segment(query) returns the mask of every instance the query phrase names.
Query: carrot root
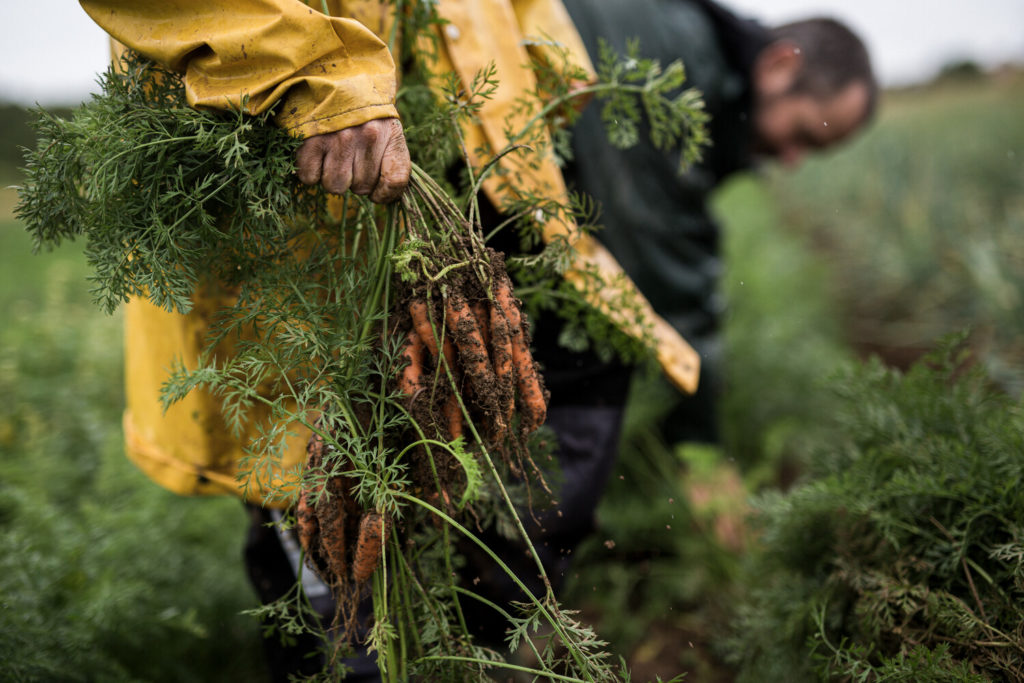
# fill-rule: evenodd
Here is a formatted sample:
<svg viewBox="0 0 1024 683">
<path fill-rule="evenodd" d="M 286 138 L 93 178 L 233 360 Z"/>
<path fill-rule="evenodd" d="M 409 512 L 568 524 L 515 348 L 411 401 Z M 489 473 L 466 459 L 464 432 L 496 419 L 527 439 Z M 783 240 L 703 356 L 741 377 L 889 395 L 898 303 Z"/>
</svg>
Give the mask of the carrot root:
<svg viewBox="0 0 1024 683">
<path fill-rule="evenodd" d="M 454 440 L 463 435 L 463 418 L 460 406 L 456 396 L 453 392 L 448 397 L 444 405 L 443 411 L 444 417 L 449 434 L 450 440 Z"/>
<path fill-rule="evenodd" d="M 506 427 L 501 434 L 495 434 L 495 440 L 501 442 L 507 433 L 507 427 L 511 424 L 515 408 L 515 378 L 512 349 L 512 339 L 508 321 L 500 306 L 495 305 L 491 307 L 489 323 L 492 353 L 492 358 L 499 396 L 501 413 Z"/>
<path fill-rule="evenodd" d="M 450 338 L 446 337 L 444 340 L 442 350 L 445 361 L 450 369 L 454 372 L 455 370 L 455 348 Z"/>
<path fill-rule="evenodd" d="M 311 556 L 317 548 L 318 540 L 318 523 L 313 509 L 308 500 L 308 491 L 302 490 L 296 508 L 296 530 L 300 544 L 307 557 Z"/>
<path fill-rule="evenodd" d="M 511 283 L 506 279 L 500 283 L 495 292 L 498 303 L 509 322 L 512 351 L 512 361 L 516 371 L 518 389 L 523 413 L 521 417 L 520 427 L 522 434 L 529 434 L 543 424 L 546 418 L 547 403 L 545 394 L 530 351 L 522 323 L 522 317 L 517 303 L 512 294 Z"/>
<path fill-rule="evenodd" d="M 353 578 L 356 584 L 361 584 L 366 582 L 376 569 L 380 561 L 382 548 L 386 535 L 386 523 L 382 516 L 374 510 L 365 514 L 360 521 L 359 534 L 353 561 Z"/>
<path fill-rule="evenodd" d="M 409 311 L 414 330 L 418 335 L 426 347 L 434 358 L 438 358 L 438 347 L 433 328 L 431 324 L 426 301 L 422 299 L 414 299 L 409 304 Z"/>
<path fill-rule="evenodd" d="M 332 576 L 338 578 L 347 576 L 346 537 L 345 528 L 346 514 L 342 500 L 333 496 L 328 499 L 322 499 L 317 510 L 320 527 L 320 536 L 322 553 Z"/>
<path fill-rule="evenodd" d="M 487 303 L 482 300 L 478 300 L 471 305 L 471 310 L 477 322 L 477 325 L 480 330 L 485 348 L 490 348 L 492 344 L 491 339 L 492 339 L 489 321 L 490 318 Z"/>
<path fill-rule="evenodd" d="M 410 330 L 407 337 L 407 343 L 401 354 L 408 362 L 401 372 L 398 384 L 400 392 L 411 399 L 415 397 L 421 386 L 421 381 L 423 374 L 423 352 L 425 345 L 420 335 L 414 330 Z"/>
<path fill-rule="evenodd" d="M 471 309 L 462 296 L 451 296 L 446 299 L 446 315 L 451 327 L 461 367 L 468 381 L 474 397 L 496 429 L 504 429 L 503 420 L 496 397 L 496 380 L 490 361 L 479 324 Z"/>
</svg>

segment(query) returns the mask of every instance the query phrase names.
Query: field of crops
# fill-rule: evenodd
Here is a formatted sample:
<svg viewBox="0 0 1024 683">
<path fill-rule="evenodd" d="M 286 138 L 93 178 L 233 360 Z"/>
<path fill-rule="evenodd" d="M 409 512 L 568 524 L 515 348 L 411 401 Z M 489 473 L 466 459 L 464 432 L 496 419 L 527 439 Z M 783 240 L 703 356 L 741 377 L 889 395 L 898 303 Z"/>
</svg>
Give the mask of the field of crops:
<svg viewBox="0 0 1024 683">
<path fill-rule="evenodd" d="M 206 680 L 259 679 L 263 675 L 257 623 L 239 613 L 254 603 L 240 560 L 247 518 L 236 500 L 183 500 L 155 487 L 125 459 L 121 448 L 122 352 L 120 317 L 100 314 L 88 298 L 85 264 L 75 244 L 33 257 L 29 238 L 10 217 L 11 191 L 3 191 L 5 218 L 0 223 L 0 305 L 5 314 L 0 336 L 0 494 L 0 548 L 3 577 L 0 581 L 0 659 L 12 680 Z"/>
<path fill-rule="evenodd" d="M 751 679 L 750 670 L 769 671 L 782 681 L 811 657 L 800 649 L 814 634 L 816 612 L 798 615 L 778 607 L 827 604 L 820 616 L 827 632 L 855 636 L 896 627 L 928 631 L 928 619 L 963 617 L 965 636 L 947 635 L 949 649 L 905 652 L 835 643 L 836 655 L 818 641 L 815 675 L 854 676 L 869 664 L 899 680 L 923 680 L 898 669 L 900 658 L 960 680 L 1019 665 L 1022 634 L 1010 630 L 994 658 L 969 650 L 969 641 L 997 642 L 991 630 L 1012 622 L 1024 572 L 1021 501 L 1011 485 L 1022 472 L 1000 454 L 1022 446 L 1018 398 L 1024 385 L 1024 347 L 1020 297 L 1024 275 L 1024 79 L 1006 75 L 887 95 L 875 127 L 854 144 L 795 173 L 741 179 L 725 189 L 717 204 L 727 226 L 727 383 L 721 448 L 672 447 L 659 442 L 649 426 L 655 404 L 636 398 L 618 472 L 600 512 L 600 530 L 581 552 L 566 604 L 580 609 L 631 663 L 636 681 L 690 671 L 693 681 Z M 15 192 L 6 188 L 0 198 L 0 392 L 0 659 L 17 680 L 260 680 L 259 623 L 240 613 L 256 604 L 240 560 L 247 518 L 237 501 L 175 498 L 144 479 L 121 455 L 121 328 L 118 316 L 103 316 L 89 301 L 86 263 L 74 244 L 36 256 L 12 213 Z M 864 582 L 850 589 L 832 571 L 839 563 L 825 546 L 795 550 L 799 534 L 820 533 L 823 541 L 850 531 L 825 526 L 826 500 L 842 500 L 847 480 L 879 495 L 867 516 L 894 520 L 878 537 L 903 562 L 906 597 L 921 584 L 930 595 L 966 596 L 967 611 L 953 614 L 926 609 L 889 619 L 890 604 L 858 602 L 872 578 L 878 593 L 899 589 L 876 567 L 841 565 Z M 977 367 L 989 373 L 961 393 L 943 391 L 952 381 L 890 376 L 879 366 L 850 370 L 851 360 L 874 353 L 903 369 L 946 335 L 968 329 Z M 913 460 L 916 473 L 941 487 L 948 462 L 986 452 L 998 470 L 956 469 L 957 477 L 990 489 L 1003 480 L 1006 491 L 958 490 L 951 504 L 891 507 L 881 492 L 904 458 Z M 917 542 L 893 530 L 913 514 L 925 514 L 912 525 L 950 558 L 956 579 L 939 579 L 899 553 Z M 777 593 L 751 591 L 751 572 L 789 584 L 786 604 Z M 769 492 L 813 475 L 826 495 L 798 484 L 792 499 Z M 744 518 L 747 495 L 761 492 L 754 522 Z M 963 510 L 974 510 L 981 520 L 947 527 Z M 928 497 L 925 490 L 894 491 L 894 498 Z M 907 445 L 898 457 L 883 448 L 891 440 Z M 857 627 L 844 632 L 848 612 L 860 615 Z M 768 554 L 750 529 L 766 530 Z M 956 428 L 946 441 L 936 436 L 944 424 Z M 866 466 L 881 453 L 888 469 Z M 18 175 L 8 166 L 1 175 L 14 183 Z M 825 592 L 846 601 L 820 603 Z M 975 433 L 968 425 L 985 423 L 987 433 Z M 922 454 L 949 458 L 926 463 Z"/>
<path fill-rule="evenodd" d="M 819 159 L 805 165 L 793 179 L 778 179 L 782 221 L 814 248 L 831 270 L 829 283 L 843 325 L 844 337 L 862 353 L 877 352 L 895 365 L 905 366 L 944 333 L 971 326 L 974 342 L 996 380 L 1016 396 L 1024 389 L 1024 356 L 1020 285 L 1024 271 L 1024 245 L 1019 238 L 1024 224 L 1024 128 L 1018 115 L 1024 105 L 1024 82 L 1020 73 L 1007 72 L 988 81 L 946 82 L 926 92 L 912 91 L 890 95 L 882 124 L 834 159 Z"/>
<path fill-rule="evenodd" d="M 835 549 L 800 552 L 808 538 L 831 536 L 797 500 L 808 491 L 798 485 L 793 498 L 771 499 L 772 491 L 804 482 L 812 489 L 834 475 L 833 506 L 818 511 L 843 516 L 844 497 L 859 486 L 865 514 L 882 517 L 893 513 L 863 490 L 883 491 L 900 467 L 925 481 L 929 476 L 962 478 L 975 488 L 971 501 L 959 501 L 952 485 L 941 491 L 955 508 L 1020 520 L 1024 503 L 991 482 L 994 475 L 1019 483 L 1022 469 L 998 470 L 1000 459 L 1021 451 L 1019 295 L 1024 277 L 1019 235 L 1024 223 L 1024 123 L 1017 114 L 1024 103 L 1024 79 L 1009 73 L 996 79 L 946 83 L 886 96 L 876 125 L 852 144 L 793 173 L 773 170 L 762 179 L 741 178 L 722 190 L 717 205 L 727 227 L 726 393 L 722 402 L 723 448 L 672 448 L 658 441 L 648 427 L 659 401 L 635 400 L 631 430 L 624 443 L 619 474 L 602 509 L 602 529 L 589 547 L 578 587 L 580 599 L 597 592 L 604 633 L 632 653 L 635 672 L 651 675 L 689 670 L 696 680 L 752 680 L 802 680 L 813 653 L 804 643 L 814 631 L 811 615 L 797 616 L 820 599 L 798 591 L 813 583 L 792 565 L 814 572 L 836 562 Z M 962 394 L 945 393 L 942 370 L 931 378 L 891 378 L 859 359 L 877 356 L 903 369 L 956 333 L 970 333 L 971 362 L 986 375 L 967 382 Z M 788 526 L 801 532 L 778 540 L 779 547 L 736 547 L 730 527 L 745 510 L 747 494 L 756 494 L 752 526 L 770 534 Z M 917 536 L 960 558 L 976 537 L 934 538 L 929 506 L 903 509 L 899 524 L 930 525 Z M 881 670 L 891 680 L 971 680 L 963 673 L 935 679 L 937 669 Z M 1000 423 L 983 439 L 969 428 L 947 444 L 940 433 L 981 419 L 986 414 Z M 937 592 L 948 578 L 924 572 L 902 588 Z M 1024 566 L 1018 558 L 999 568 L 1006 590 L 1019 586 Z M 844 464 L 866 454 L 887 459 L 885 467 L 851 470 Z M 770 580 L 788 582 L 793 594 L 751 597 Z M 974 550 L 990 563 L 995 547 L 981 542 Z M 1020 530 L 1003 529 L 994 535 L 1021 543 Z M 781 600 L 790 604 L 789 616 L 769 611 Z M 748 637 L 724 639 L 722 634 L 737 628 Z M 737 666 L 741 652 L 764 652 Z M 964 572 L 958 571 L 959 588 L 969 594 Z M 907 442 L 924 460 L 908 458 Z M 866 659 L 883 668 L 878 651 Z M 966 471 L 978 461 L 986 471 Z"/>
</svg>

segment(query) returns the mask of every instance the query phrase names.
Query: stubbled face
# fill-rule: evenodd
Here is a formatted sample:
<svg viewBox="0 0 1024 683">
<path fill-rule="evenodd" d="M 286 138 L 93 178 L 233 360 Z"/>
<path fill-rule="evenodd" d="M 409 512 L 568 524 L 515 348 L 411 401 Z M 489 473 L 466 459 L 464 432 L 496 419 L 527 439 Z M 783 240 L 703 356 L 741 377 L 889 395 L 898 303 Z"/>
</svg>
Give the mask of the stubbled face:
<svg viewBox="0 0 1024 683">
<path fill-rule="evenodd" d="M 753 114 L 755 130 L 755 153 L 773 158 L 790 167 L 796 166 L 808 152 L 826 148 L 845 139 L 857 130 L 866 118 L 869 96 L 868 88 L 864 83 L 855 81 L 830 99 L 820 100 L 810 94 L 787 92 L 777 94 L 763 93 L 756 100 Z"/>
</svg>

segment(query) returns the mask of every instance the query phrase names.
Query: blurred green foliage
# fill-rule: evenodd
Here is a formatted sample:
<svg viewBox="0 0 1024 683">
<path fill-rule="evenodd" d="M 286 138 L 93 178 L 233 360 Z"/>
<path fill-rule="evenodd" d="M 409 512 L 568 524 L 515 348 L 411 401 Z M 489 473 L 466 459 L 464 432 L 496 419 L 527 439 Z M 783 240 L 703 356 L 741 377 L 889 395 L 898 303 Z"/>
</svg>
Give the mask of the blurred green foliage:
<svg viewBox="0 0 1024 683">
<path fill-rule="evenodd" d="M 845 336 L 863 352 L 879 354 L 902 368 L 929 349 L 936 339 L 969 326 L 974 329 L 973 345 L 981 351 L 993 377 L 1015 396 L 1024 391 L 1024 317 L 1020 316 L 1024 273 L 1024 143 L 1024 75 L 1011 72 L 1000 76 L 886 95 L 881 120 L 849 148 L 809 162 L 793 176 L 772 178 L 785 224 L 812 245 L 831 271 L 829 282 L 842 318 Z"/>
<path fill-rule="evenodd" d="M 975 562 L 988 574 L 973 573 L 979 593 L 1000 601 L 1019 587 L 1020 564 L 986 555 L 994 546 L 978 542 L 977 531 L 1008 541 L 1015 528 L 984 515 L 972 525 L 928 507 L 886 508 L 886 501 L 900 498 L 882 472 L 861 471 L 859 480 L 844 475 L 860 438 L 900 441 L 903 451 L 888 456 L 902 478 L 974 491 L 970 510 L 1013 508 L 1000 478 L 1019 444 L 1019 407 L 985 385 L 992 378 L 1016 396 L 1021 320 L 1014 305 L 1024 274 L 1018 235 L 1024 216 L 1024 175 L 1018 154 L 1024 154 L 1024 83 L 1010 79 L 939 86 L 886 96 L 878 123 L 852 145 L 810 162 L 797 174 L 770 171 L 766 180 L 740 177 L 719 192 L 714 205 L 725 226 L 726 269 L 721 285 L 728 304 L 724 325 L 726 387 L 721 406 L 722 445 L 702 454 L 713 469 L 742 468 L 746 491 L 763 491 L 751 520 L 760 526 L 763 552 L 725 548 L 686 494 L 701 474 L 690 449 L 660 442 L 652 426 L 664 401 L 646 386 L 633 393 L 620 463 L 599 511 L 599 532 L 578 554 L 573 588 L 600 616 L 600 632 L 637 661 L 650 654 L 663 674 L 686 668 L 700 681 L 766 680 L 984 681 L 974 660 L 982 658 L 950 644 L 914 647 L 890 631 L 885 646 L 859 639 L 869 606 L 883 611 L 892 591 L 880 585 L 854 601 L 848 584 L 841 604 L 830 604 L 823 638 L 813 639 L 824 594 L 836 587 L 828 572 L 850 554 L 836 538 L 841 504 L 861 503 L 860 518 L 882 517 L 925 533 L 895 550 L 881 542 L 864 559 L 895 573 L 914 543 L 934 542 L 931 569 L 914 577 L 916 591 L 945 590 L 975 609 L 959 557 Z M 876 364 L 857 371 L 854 356 L 875 354 L 904 369 L 948 333 L 973 325 L 971 341 L 992 377 L 974 376 L 966 387 L 949 389 L 923 366 L 907 379 Z M 947 627 L 953 611 L 915 612 L 930 627 Z M 740 636 L 727 641 L 723 623 L 740 612 Z M 1019 619 L 1020 614 L 988 608 L 989 617 Z M 725 513 L 743 514 L 742 491 Z M 861 423 L 872 418 L 890 420 L 862 433 Z M 668 633 L 673 644 L 657 654 L 656 643 Z M 933 516 L 954 536 L 947 539 L 928 517 Z M 803 503 L 817 491 L 820 511 Z M 915 432 L 899 433 L 900 422 L 917 425 Z M 973 436 L 958 442 L 954 426 Z"/>
<path fill-rule="evenodd" d="M 804 443 L 824 417 L 838 408 L 822 389 L 831 370 L 849 356 L 849 349 L 842 339 L 839 319 L 825 285 L 830 271 L 787 226 L 768 187 L 747 175 L 730 183 L 719 192 L 714 202 L 725 228 L 726 271 L 720 284 L 728 305 L 723 324 L 725 351 L 725 385 L 720 403 L 723 446 L 730 457 L 735 458 L 758 484 L 770 483 L 782 467 L 797 466 Z"/>
<path fill-rule="evenodd" d="M 726 227 L 727 270 L 721 285 L 730 305 L 724 322 L 726 386 L 721 408 L 723 443 L 719 447 L 667 444 L 656 427 L 671 404 L 665 384 L 652 377 L 636 376 L 631 393 L 617 467 L 598 511 L 598 531 L 579 550 L 569 586 L 569 604 L 595 604 L 599 632 L 621 652 L 632 652 L 634 667 L 645 657 L 655 658 L 650 673 L 665 676 L 687 671 L 699 681 L 714 681 L 725 675 L 713 652 L 713 640 L 726 629 L 739 571 L 739 550 L 724 546 L 714 532 L 712 515 L 743 516 L 745 491 L 724 491 L 723 473 L 742 467 L 749 488 L 776 484 L 782 470 L 798 466 L 811 442 L 811 431 L 836 405 L 821 398 L 825 378 L 850 355 L 839 338 L 839 326 L 822 286 L 826 273 L 800 240 L 783 229 L 772 196 L 753 176 L 744 176 L 724 187 L 714 203 Z M 695 485 L 716 488 L 724 497 L 717 509 L 706 512 L 693 507 L 690 490 Z M 647 651 L 660 634 L 668 640 L 660 652 Z M 678 647 L 681 640 L 693 647 Z"/>
<path fill-rule="evenodd" d="M 7 103 L 0 103 L 0 140 L 0 182 L 5 183 L 17 182 L 20 176 L 18 170 L 25 165 L 23 150 L 33 148 L 35 144 L 36 135 L 29 122 L 32 118 L 27 109 L 19 105 Z M 65 117 L 69 115 L 71 110 L 67 108 L 48 108 L 50 112 L 57 116 Z"/>
<path fill-rule="evenodd" d="M 807 480 L 787 493 L 769 492 L 757 498 L 758 547 L 745 558 L 744 596 L 737 603 L 738 623 L 727 651 L 742 666 L 739 680 L 763 683 L 803 680 L 1020 680 L 1024 672 L 1024 504 L 1024 415 L 1021 404 L 993 388 L 981 367 L 973 364 L 954 338 L 904 374 L 879 363 L 852 364 L 832 379 L 831 390 L 844 405 L 829 421 L 828 438 L 815 442 Z"/>
<path fill-rule="evenodd" d="M 635 680 L 651 680 L 657 675 L 667 678 L 684 672 L 700 681 L 713 681 L 714 664 L 709 662 L 708 639 L 713 629 L 725 627 L 727 605 L 738 568 L 734 552 L 722 546 L 709 530 L 710 517 L 692 505 L 687 494 L 687 485 L 697 479 L 681 466 L 686 461 L 702 461 L 700 483 L 713 483 L 722 455 L 715 447 L 694 447 L 678 451 L 662 441 L 654 425 L 666 403 L 653 399 L 647 382 L 635 382 L 625 422 L 620 458 L 598 510 L 597 531 L 577 549 L 568 579 L 566 604 L 591 606 L 585 613 L 595 620 L 598 633 L 612 643 L 614 650 L 628 657 Z"/>
<path fill-rule="evenodd" d="M 728 224 L 727 392 L 722 402 L 726 452 L 747 464 L 750 487 L 770 482 L 769 470 L 787 490 L 766 489 L 753 515 L 761 543 L 743 558 L 744 570 L 732 588 L 738 620 L 732 640 L 720 647 L 739 668 L 740 681 L 831 680 L 1011 680 L 1021 676 L 1020 538 L 1021 500 L 1013 492 L 1021 480 L 1022 427 L 1018 397 L 1024 385 L 1024 359 L 1019 311 L 1024 262 L 1019 235 L 1024 219 L 1024 122 L 1018 114 L 1024 101 L 1024 80 L 1011 75 L 888 95 L 877 124 L 850 147 L 808 162 L 797 174 L 771 173 L 767 186 L 735 186 L 720 199 Z M 944 336 L 970 328 L 970 345 L 981 364 L 962 377 L 960 365 L 940 357 L 919 361 Z M 877 360 L 865 366 L 845 362 L 851 351 L 910 370 L 907 376 L 885 369 Z M 764 275 L 748 290 L 755 272 Z"/>
<path fill-rule="evenodd" d="M 206 680 L 261 680 L 263 669 L 257 622 L 238 613 L 256 602 L 244 575 L 241 553 L 247 518 L 238 501 L 182 499 L 157 488 L 123 457 L 119 416 L 123 407 L 120 318 L 99 315 L 87 294 L 85 261 L 73 246 L 33 258 L 28 235 L 10 220 L 0 222 L 0 305 L 7 315 L 0 336 L 0 515 L 0 658 L 6 679 L 32 681 L 124 680 L 167 681 Z"/>
</svg>

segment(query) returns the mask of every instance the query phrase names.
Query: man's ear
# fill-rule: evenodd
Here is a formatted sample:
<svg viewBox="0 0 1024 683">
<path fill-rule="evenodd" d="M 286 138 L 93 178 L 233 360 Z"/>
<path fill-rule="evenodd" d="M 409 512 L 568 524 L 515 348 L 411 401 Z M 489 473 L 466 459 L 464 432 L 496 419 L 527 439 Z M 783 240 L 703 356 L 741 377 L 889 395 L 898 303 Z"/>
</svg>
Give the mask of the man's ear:
<svg viewBox="0 0 1024 683">
<path fill-rule="evenodd" d="M 753 72 L 755 90 L 762 96 L 778 96 L 787 93 L 795 82 L 803 66 L 803 57 L 798 46 L 791 41 L 781 40 L 770 44 L 761 51 L 755 60 Z"/>
</svg>

